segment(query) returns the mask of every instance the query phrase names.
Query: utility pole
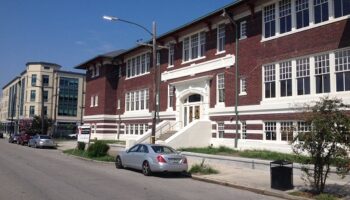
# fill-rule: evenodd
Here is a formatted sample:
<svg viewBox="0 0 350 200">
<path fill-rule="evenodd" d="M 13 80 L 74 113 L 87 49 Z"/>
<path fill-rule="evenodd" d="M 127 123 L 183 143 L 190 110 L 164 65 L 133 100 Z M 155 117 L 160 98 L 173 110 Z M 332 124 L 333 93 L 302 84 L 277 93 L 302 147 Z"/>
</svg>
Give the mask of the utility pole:
<svg viewBox="0 0 350 200">
<path fill-rule="evenodd" d="M 152 53 L 153 59 L 152 59 L 154 71 L 154 81 L 155 79 L 154 88 L 154 98 L 153 111 L 155 112 L 152 112 L 153 117 L 152 122 L 152 126 L 151 143 L 154 144 L 155 144 L 155 139 L 156 127 L 158 112 L 158 105 L 159 87 L 158 82 L 159 84 L 158 78 L 159 80 L 158 74 L 158 70 L 156 62 L 156 24 L 157 23 L 153 22 L 152 35 Z"/>
</svg>

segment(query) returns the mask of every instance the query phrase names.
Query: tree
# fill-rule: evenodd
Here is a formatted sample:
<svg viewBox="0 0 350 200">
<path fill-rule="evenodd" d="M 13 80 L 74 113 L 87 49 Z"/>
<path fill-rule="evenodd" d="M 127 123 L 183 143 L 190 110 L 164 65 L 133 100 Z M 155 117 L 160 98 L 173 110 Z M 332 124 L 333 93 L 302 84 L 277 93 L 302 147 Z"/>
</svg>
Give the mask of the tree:
<svg viewBox="0 0 350 200">
<path fill-rule="evenodd" d="M 299 132 L 293 141 L 293 151 L 299 155 L 307 153 L 310 157 L 310 159 L 304 161 L 303 171 L 305 172 L 307 177 L 316 193 L 322 193 L 324 190 L 327 178 L 329 174 L 331 166 L 335 166 L 337 174 L 344 178 L 350 169 L 350 160 L 349 156 L 350 146 L 350 119 L 346 109 L 350 109 L 348 105 L 343 104 L 341 99 L 331 99 L 327 97 L 322 98 L 313 105 L 307 105 L 302 112 L 302 117 L 305 122 L 311 125 L 310 131 L 306 132 Z M 313 169 L 307 166 L 313 166 Z"/>
<path fill-rule="evenodd" d="M 27 131 L 28 134 L 32 135 L 39 134 L 44 134 L 46 135 L 49 128 L 50 127 L 52 126 L 52 120 L 50 119 L 45 118 L 44 121 L 44 132 L 42 133 L 42 129 L 41 122 L 42 124 L 41 117 L 39 116 L 34 116 L 32 120 L 30 128 Z"/>
</svg>

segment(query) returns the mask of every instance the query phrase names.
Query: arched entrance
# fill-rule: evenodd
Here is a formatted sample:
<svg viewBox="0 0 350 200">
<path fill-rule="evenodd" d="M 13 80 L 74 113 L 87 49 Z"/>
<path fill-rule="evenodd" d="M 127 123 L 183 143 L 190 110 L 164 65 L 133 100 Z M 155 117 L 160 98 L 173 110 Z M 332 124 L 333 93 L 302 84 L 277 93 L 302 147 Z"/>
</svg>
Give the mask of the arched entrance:
<svg viewBox="0 0 350 200">
<path fill-rule="evenodd" d="M 198 94 L 192 94 L 183 100 L 183 126 L 187 126 L 190 123 L 195 120 L 199 120 L 200 119 L 202 115 L 203 103 L 203 99 L 202 95 Z"/>
</svg>

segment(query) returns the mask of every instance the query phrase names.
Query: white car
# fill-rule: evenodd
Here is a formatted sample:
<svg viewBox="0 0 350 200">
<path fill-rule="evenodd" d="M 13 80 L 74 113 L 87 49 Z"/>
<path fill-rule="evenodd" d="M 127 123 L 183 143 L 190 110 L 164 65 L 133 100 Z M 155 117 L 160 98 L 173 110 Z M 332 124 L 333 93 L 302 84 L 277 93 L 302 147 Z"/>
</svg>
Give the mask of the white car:
<svg viewBox="0 0 350 200">
<path fill-rule="evenodd" d="M 150 144 L 136 144 L 128 150 L 117 155 L 115 163 L 116 168 L 121 168 L 126 167 L 141 170 L 144 175 L 148 176 L 152 174 L 152 172 L 187 172 L 188 168 L 187 158 L 183 155 L 179 154 L 177 151 L 170 147 L 162 145 Z"/>
</svg>

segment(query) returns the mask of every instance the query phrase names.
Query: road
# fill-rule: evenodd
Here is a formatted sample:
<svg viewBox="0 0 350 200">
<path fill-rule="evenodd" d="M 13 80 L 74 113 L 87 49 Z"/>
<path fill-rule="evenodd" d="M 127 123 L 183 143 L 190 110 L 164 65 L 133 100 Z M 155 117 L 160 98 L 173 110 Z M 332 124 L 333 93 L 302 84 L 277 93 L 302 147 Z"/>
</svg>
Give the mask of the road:
<svg viewBox="0 0 350 200">
<path fill-rule="evenodd" d="M 180 177 L 169 175 L 158 175 L 150 177 L 143 176 L 140 172 L 131 170 L 118 170 L 111 164 L 104 164 L 81 160 L 65 155 L 58 150 L 40 149 L 35 149 L 23 146 L 7 143 L 5 139 L 0 139 L 0 199 L 15 200 L 25 199 L 28 200 L 81 200 L 92 200 L 96 199 L 101 200 L 108 199 L 139 200 L 144 199 L 156 200 L 160 199 L 175 200 L 187 199 L 191 200 L 222 199 L 255 199 L 278 199 L 272 197 L 260 195 L 243 190 L 239 190 L 223 186 L 196 181 L 186 177 Z"/>
</svg>

